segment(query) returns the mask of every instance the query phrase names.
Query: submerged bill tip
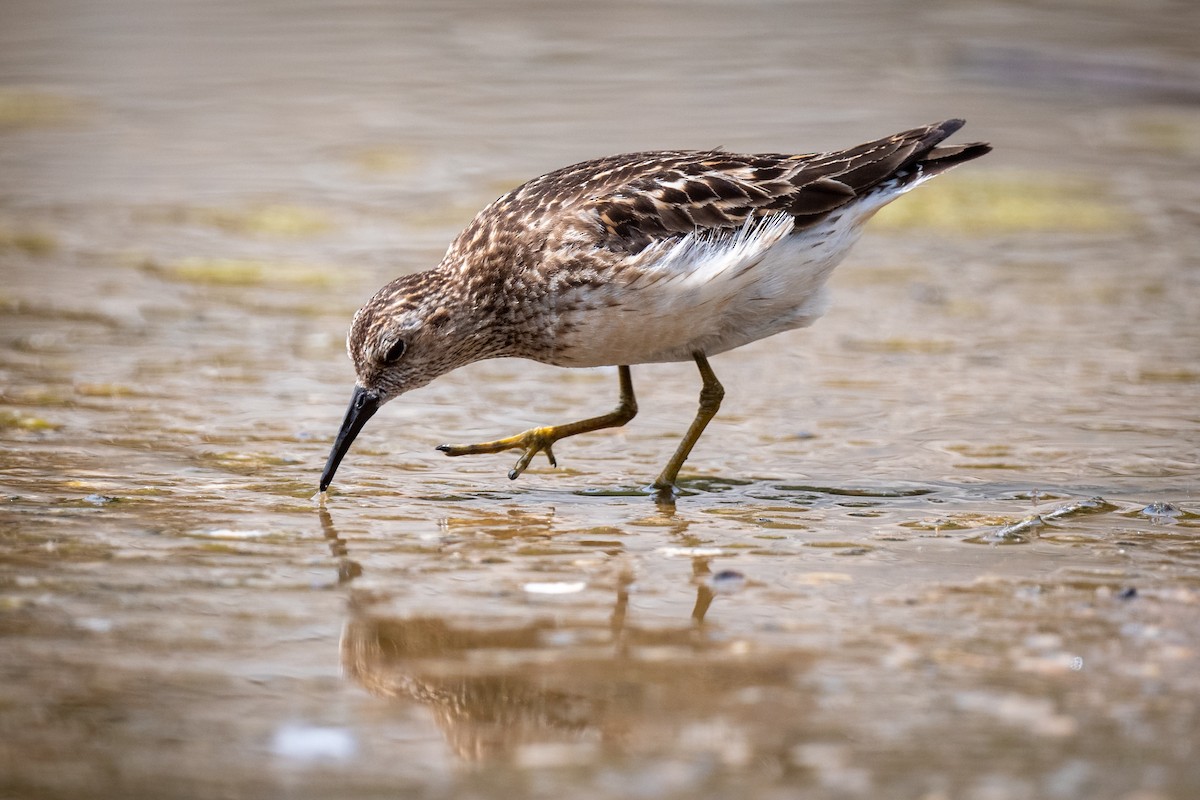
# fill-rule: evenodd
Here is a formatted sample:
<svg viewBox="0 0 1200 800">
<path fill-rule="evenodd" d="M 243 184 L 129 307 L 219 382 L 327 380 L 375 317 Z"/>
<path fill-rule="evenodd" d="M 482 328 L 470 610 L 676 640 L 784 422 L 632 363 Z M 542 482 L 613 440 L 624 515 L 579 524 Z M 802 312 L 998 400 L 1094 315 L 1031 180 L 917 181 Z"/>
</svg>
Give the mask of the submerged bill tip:
<svg viewBox="0 0 1200 800">
<path fill-rule="evenodd" d="M 342 460 L 360 431 L 379 408 L 380 404 L 378 395 L 362 387 L 355 386 L 347 411 L 332 448 L 319 482 L 319 494 L 323 495 L 329 487 Z"/>
</svg>

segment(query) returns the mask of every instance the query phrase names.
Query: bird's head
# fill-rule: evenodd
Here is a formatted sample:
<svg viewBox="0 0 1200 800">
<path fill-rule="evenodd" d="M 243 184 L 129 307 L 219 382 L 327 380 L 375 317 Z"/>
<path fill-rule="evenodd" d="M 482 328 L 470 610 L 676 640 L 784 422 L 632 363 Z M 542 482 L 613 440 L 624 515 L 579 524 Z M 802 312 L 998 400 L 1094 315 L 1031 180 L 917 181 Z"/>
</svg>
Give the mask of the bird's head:
<svg viewBox="0 0 1200 800">
<path fill-rule="evenodd" d="M 355 314 L 347 340 L 347 349 L 358 376 L 351 401 L 320 480 L 320 491 L 327 490 L 340 463 L 360 431 L 382 405 L 407 391 L 423 386 L 439 376 L 481 356 L 471 354 L 471 344 L 478 337 L 464 327 L 453 307 L 444 301 L 441 276 L 432 271 L 401 277 L 385 286 Z"/>
</svg>

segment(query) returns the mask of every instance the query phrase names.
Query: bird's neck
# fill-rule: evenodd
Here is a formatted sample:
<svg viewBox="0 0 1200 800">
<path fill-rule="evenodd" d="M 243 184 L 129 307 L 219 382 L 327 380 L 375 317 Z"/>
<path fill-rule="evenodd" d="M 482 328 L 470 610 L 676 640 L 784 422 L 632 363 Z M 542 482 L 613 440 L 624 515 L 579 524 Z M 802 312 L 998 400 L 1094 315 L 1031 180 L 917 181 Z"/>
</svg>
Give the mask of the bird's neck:
<svg viewBox="0 0 1200 800">
<path fill-rule="evenodd" d="M 447 337 L 455 340 L 464 357 L 471 361 L 504 357 L 529 357 L 539 351 L 548 332 L 545 289 L 532 273 L 520 273 L 510 269 L 501 268 L 492 270 L 473 269 L 467 281 L 462 281 L 461 274 L 438 281 L 436 295 L 430 298 L 435 315 L 447 314 L 444 323 Z"/>
</svg>

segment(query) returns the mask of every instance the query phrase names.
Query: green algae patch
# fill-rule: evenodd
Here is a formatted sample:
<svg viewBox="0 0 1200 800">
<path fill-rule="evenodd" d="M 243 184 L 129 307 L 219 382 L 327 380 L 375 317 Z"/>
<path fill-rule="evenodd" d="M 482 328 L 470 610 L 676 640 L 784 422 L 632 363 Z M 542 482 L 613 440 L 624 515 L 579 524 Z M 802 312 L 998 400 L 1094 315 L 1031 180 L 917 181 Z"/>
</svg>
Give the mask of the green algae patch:
<svg viewBox="0 0 1200 800">
<path fill-rule="evenodd" d="M 241 210 L 219 209 L 201 209 L 196 212 L 197 218 L 201 223 L 238 233 L 283 238 L 300 238 L 318 235 L 328 232 L 335 227 L 331 218 L 320 210 L 301 206 L 274 204 Z"/>
<path fill-rule="evenodd" d="M 72 397 L 53 388 L 42 386 L 27 386 L 25 387 L 10 387 L 0 388 L 0 403 L 11 405 L 35 406 L 44 407 L 61 407 L 70 405 L 73 401 Z"/>
<path fill-rule="evenodd" d="M 349 156 L 349 160 L 363 173 L 374 175 L 391 175 L 409 172 L 415 168 L 419 161 L 416 155 L 412 150 L 399 146 L 384 146 L 366 148 L 356 151 Z"/>
<path fill-rule="evenodd" d="M 63 426 L 60 424 L 51 422 L 43 418 L 11 411 L 0 411 L 0 429 L 12 429 L 32 431 L 57 430 Z"/>
<path fill-rule="evenodd" d="M 1200 154 L 1200 116 L 1193 112 L 1185 112 L 1181 110 L 1165 110 L 1158 112 L 1140 113 L 1125 126 L 1127 145 L 1173 157 L 1194 157 Z"/>
<path fill-rule="evenodd" d="M 891 337 L 884 339 L 850 339 L 846 341 L 845 346 L 854 351 L 884 354 L 929 354 L 938 355 L 953 352 L 957 349 L 956 343 L 950 340 L 932 339 L 922 339 L 903 337 Z"/>
<path fill-rule="evenodd" d="M 244 287 L 251 286 L 289 286 L 313 288 L 328 288 L 344 283 L 348 275 L 347 271 L 335 267 L 306 265 L 290 262 L 250 259 L 190 257 L 163 264 L 151 261 L 142 263 L 145 270 L 166 279 L 203 285 Z"/>
<path fill-rule="evenodd" d="M 330 215 L 320 209 L 283 203 L 269 203 L 244 207 L 186 207 L 170 209 L 165 212 L 150 212 L 147 216 L 152 219 L 176 224 L 193 225 L 215 228 L 237 235 L 285 239 L 298 239 L 316 236 L 332 231 L 337 227 Z"/>
<path fill-rule="evenodd" d="M 1104 196 L 1102 188 L 1088 181 L 1019 174 L 982 176 L 970 174 L 943 178 L 921 187 L 899 201 L 882 209 L 877 216 L 874 226 L 896 229 L 929 228 L 971 234 L 1007 233 L 1029 231 L 1089 232 L 1129 229 L 1132 219 Z"/>
<path fill-rule="evenodd" d="M 30 88 L 9 86 L 0 88 L 0 129 L 9 128 L 27 128 L 50 127 L 75 123 L 85 116 L 86 104 L 78 99 L 63 95 Z"/>
<path fill-rule="evenodd" d="M 1200 382 L 1200 370 L 1184 366 L 1165 366 L 1160 368 L 1146 368 L 1138 371 L 1138 382 L 1143 383 L 1193 383 Z"/>
<path fill-rule="evenodd" d="M 38 230 L 16 230 L 6 227 L 0 226 L 0 251 L 11 250 L 20 251 L 32 256 L 39 257 L 47 256 L 55 252 L 58 248 L 58 242 L 52 235 Z"/>
<path fill-rule="evenodd" d="M 138 393 L 131 387 L 122 384 L 85 382 L 76 384 L 73 388 L 77 396 L 95 398 L 120 398 L 133 396 Z"/>
</svg>

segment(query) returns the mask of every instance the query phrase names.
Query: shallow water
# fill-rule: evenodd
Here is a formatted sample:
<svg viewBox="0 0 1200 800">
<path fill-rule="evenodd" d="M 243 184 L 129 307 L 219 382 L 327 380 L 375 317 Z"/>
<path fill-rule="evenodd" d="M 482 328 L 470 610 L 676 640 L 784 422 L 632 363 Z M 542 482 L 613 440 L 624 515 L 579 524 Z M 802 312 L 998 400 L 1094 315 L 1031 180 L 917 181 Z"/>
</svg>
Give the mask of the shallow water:
<svg viewBox="0 0 1200 800">
<path fill-rule="evenodd" d="M 896 3 L 892 4 L 525 3 L 9 2 L 0 13 L 0 746 L 0 792 L 9 797 L 148 796 L 676 797 L 1189 798 L 1200 792 L 1200 323 L 1199 17 L 1193 4 Z M 712 359 L 728 395 L 684 470 L 678 506 L 661 508 L 643 494 L 692 417 L 700 380 L 690 364 L 634 368 L 641 414 L 626 428 L 565 441 L 515 483 L 504 477 L 516 454 L 448 460 L 432 448 L 603 412 L 616 401 L 615 369 L 567 371 L 511 360 L 469 366 L 386 407 L 355 444 L 323 511 L 310 500 L 354 379 L 342 343 L 352 310 L 394 274 L 429 267 L 479 206 L 527 177 L 585 157 L 657 146 L 776 151 L 833 148 L 952 115 L 970 120 L 959 138 L 992 140 L 996 152 L 914 193 L 881 215 L 834 278 L 834 308 L 818 325 Z"/>
</svg>

